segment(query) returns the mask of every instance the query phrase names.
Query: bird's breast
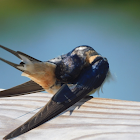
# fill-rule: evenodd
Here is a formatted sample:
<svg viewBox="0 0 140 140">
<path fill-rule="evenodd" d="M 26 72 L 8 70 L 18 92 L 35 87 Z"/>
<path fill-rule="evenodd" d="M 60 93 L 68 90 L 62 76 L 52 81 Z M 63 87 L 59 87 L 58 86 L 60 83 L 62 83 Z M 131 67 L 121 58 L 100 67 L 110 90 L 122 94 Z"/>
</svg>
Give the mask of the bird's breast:
<svg viewBox="0 0 140 140">
<path fill-rule="evenodd" d="M 29 78 L 40 85 L 41 86 L 46 90 L 49 90 L 50 87 L 55 84 L 56 81 L 55 72 L 56 65 L 46 62 L 39 62 L 35 63 L 27 64 L 25 65 L 26 69 L 24 73 L 22 73 L 22 76 L 25 76 Z"/>
</svg>

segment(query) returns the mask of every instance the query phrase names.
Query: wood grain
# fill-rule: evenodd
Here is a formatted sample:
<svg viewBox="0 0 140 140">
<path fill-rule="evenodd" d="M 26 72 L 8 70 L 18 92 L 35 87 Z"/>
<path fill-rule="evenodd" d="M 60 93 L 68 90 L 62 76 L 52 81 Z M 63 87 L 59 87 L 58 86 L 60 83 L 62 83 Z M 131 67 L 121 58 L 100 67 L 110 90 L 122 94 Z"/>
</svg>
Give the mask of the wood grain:
<svg viewBox="0 0 140 140">
<path fill-rule="evenodd" d="M 89 100 L 88 99 L 84 99 L 74 105 L 57 117 L 42 125 L 14 139 L 15 140 L 113 140 L 140 140 L 140 102 L 125 101 L 119 100 L 109 99 L 97 98 L 93 98 Z M 48 102 L 52 95 L 48 93 L 35 93 L 33 94 L 25 95 L 14 97 L 0 98 L 0 139 L 23 123 L 33 115 L 43 106 Z"/>
</svg>

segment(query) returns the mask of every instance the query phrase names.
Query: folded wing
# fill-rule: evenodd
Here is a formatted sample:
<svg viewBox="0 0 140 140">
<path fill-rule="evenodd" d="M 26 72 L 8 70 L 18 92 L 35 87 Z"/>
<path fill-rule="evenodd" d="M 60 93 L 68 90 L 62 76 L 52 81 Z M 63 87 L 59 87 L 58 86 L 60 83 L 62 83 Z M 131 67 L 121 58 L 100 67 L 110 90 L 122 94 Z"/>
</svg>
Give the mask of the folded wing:
<svg viewBox="0 0 140 140">
<path fill-rule="evenodd" d="M 30 81 L 24 83 L 20 85 L 13 87 L 12 88 L 1 91 L 0 92 L 0 97 L 8 97 L 22 95 L 32 93 L 41 92 L 39 91 L 44 91 L 44 90 L 41 86 L 34 82 L 35 81 L 30 80 Z"/>
</svg>

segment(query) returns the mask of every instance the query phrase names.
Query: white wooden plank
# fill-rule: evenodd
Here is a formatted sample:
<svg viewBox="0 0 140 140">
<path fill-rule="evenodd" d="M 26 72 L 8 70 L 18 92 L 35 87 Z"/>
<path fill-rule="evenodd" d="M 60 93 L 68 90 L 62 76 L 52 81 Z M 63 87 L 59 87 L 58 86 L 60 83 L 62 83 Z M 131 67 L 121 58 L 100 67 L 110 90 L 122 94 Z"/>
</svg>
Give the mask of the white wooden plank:
<svg viewBox="0 0 140 140">
<path fill-rule="evenodd" d="M 120 100 L 108 99 L 97 98 L 93 98 L 85 103 L 85 100 L 82 100 L 71 107 L 66 111 L 57 117 L 42 125 L 14 139 L 17 140 L 58 140 L 102 140 L 100 139 L 107 140 L 140 140 L 140 102 L 124 101 Z M 23 123 L 38 111 L 41 107 L 45 105 L 52 96 L 51 94 L 47 93 L 36 93 L 32 94 L 6 98 L 0 98 L 0 140 L 7 134 Z M 70 111 L 73 111 L 71 115 Z"/>
</svg>

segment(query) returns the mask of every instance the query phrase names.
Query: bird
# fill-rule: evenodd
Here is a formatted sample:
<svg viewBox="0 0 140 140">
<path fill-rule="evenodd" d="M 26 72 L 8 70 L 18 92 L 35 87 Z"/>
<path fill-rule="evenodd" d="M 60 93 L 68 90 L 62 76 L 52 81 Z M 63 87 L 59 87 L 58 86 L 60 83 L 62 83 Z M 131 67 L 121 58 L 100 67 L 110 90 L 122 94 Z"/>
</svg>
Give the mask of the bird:
<svg viewBox="0 0 140 140">
<path fill-rule="evenodd" d="M 0 98 L 3 97 L 19 96 L 25 94 L 34 93 L 40 91 L 46 91 L 54 95 L 52 97 L 48 103 L 33 116 L 23 124 L 11 132 L 2 139 L 6 140 L 14 138 L 31 130 L 46 122 L 51 119 L 55 117 L 83 98 L 92 94 L 99 89 L 110 75 L 109 64 L 107 58 L 103 56 L 96 51 L 91 47 L 87 45 L 81 45 L 75 48 L 71 51 L 66 54 L 57 57 L 47 61 L 41 61 L 28 55 L 24 53 L 19 51 L 15 51 L 4 46 L 0 45 L 0 49 L 1 48 L 11 53 L 20 59 L 22 61 L 18 64 L 16 64 L 7 60 L 0 58 L 0 60 L 4 62 L 21 71 L 22 71 L 22 76 L 26 76 L 26 77 L 30 78 L 30 81 L 24 83 L 6 90 L 0 91 Z"/>
</svg>

